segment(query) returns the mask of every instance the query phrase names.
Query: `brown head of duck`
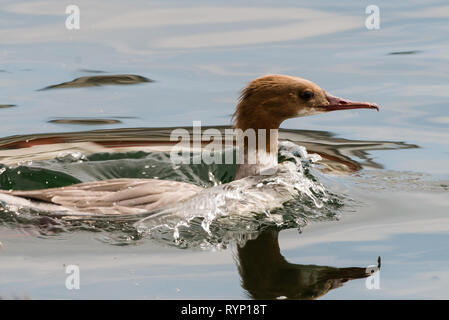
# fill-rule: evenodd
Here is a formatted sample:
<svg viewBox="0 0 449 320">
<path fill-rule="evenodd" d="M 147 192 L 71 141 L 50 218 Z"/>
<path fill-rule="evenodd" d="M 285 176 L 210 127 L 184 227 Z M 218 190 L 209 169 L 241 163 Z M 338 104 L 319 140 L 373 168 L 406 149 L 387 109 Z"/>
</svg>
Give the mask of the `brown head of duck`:
<svg viewBox="0 0 449 320">
<path fill-rule="evenodd" d="M 277 131 L 283 121 L 288 119 L 341 110 L 360 109 L 378 109 L 378 105 L 367 102 L 356 102 L 336 97 L 328 93 L 313 82 L 302 78 L 283 75 L 266 75 L 251 81 L 242 91 L 239 102 L 233 115 L 234 128 L 244 131 L 250 129 L 256 131 L 256 139 L 260 139 L 258 134 L 261 130 L 265 131 L 265 144 L 261 141 L 257 141 L 255 149 L 259 149 L 264 144 L 268 156 L 257 154 L 258 158 L 270 158 L 270 153 L 277 153 L 278 138 Z M 257 159 L 255 164 L 250 167 L 242 164 L 237 170 L 236 179 L 252 174 L 257 174 L 257 167 L 262 165 L 263 159 Z M 251 146 L 244 140 L 244 149 L 246 155 Z"/>
</svg>

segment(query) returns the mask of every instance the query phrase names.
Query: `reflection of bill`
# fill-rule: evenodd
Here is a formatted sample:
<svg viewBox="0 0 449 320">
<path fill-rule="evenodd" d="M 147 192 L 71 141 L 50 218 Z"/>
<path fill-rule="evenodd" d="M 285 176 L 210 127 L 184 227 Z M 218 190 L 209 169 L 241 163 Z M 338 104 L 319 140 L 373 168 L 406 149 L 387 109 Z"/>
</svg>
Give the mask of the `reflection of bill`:
<svg viewBox="0 0 449 320">
<path fill-rule="evenodd" d="M 371 265 L 366 268 L 366 273 L 371 275 L 365 280 L 365 285 L 367 289 L 371 290 L 375 289 L 376 290 L 380 289 L 380 272 L 381 260 L 379 256 L 378 261 L 378 265 Z"/>
</svg>

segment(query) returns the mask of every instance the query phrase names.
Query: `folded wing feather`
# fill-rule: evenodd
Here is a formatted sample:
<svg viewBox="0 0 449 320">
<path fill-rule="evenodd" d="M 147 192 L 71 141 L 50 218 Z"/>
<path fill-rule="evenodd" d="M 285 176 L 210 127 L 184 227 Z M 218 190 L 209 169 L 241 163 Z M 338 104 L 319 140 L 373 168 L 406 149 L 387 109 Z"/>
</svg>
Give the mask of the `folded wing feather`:
<svg viewBox="0 0 449 320">
<path fill-rule="evenodd" d="M 189 198 L 200 192 L 203 188 L 188 183 L 154 179 L 112 179 L 114 180 L 97 181 L 72 185 L 67 187 L 25 191 L 0 191 L 10 195 L 36 200 L 59 205 L 79 211 L 104 214 L 132 214 L 146 212 L 162 208 Z"/>
</svg>

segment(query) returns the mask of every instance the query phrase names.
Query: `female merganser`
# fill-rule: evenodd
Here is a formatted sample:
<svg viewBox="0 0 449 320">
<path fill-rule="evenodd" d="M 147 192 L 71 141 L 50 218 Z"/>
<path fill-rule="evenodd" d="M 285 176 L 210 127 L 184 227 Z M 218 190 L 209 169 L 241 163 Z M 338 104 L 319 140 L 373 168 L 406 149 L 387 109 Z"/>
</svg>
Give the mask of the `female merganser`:
<svg viewBox="0 0 449 320">
<path fill-rule="evenodd" d="M 243 130 L 252 129 L 256 131 L 256 135 L 262 129 L 266 131 L 265 142 L 266 148 L 261 152 L 255 147 L 245 141 L 244 146 L 244 151 L 246 155 L 255 150 L 256 155 L 256 162 L 248 162 L 248 157 L 244 157 L 245 162 L 237 165 L 235 180 L 251 176 L 256 176 L 277 165 L 278 136 L 276 131 L 285 119 L 305 116 L 337 110 L 344 110 L 362 108 L 378 109 L 377 105 L 365 102 L 354 102 L 335 97 L 327 93 L 313 82 L 301 78 L 282 75 L 266 75 L 251 81 L 242 92 L 240 99 L 233 117 L 234 121 L 234 128 Z M 66 187 L 26 191 L 0 191 L 0 200 L 18 206 L 31 207 L 41 211 L 64 212 L 76 215 L 107 214 L 133 214 L 144 213 L 180 203 L 200 193 L 204 188 L 189 183 L 154 179 L 113 179 L 110 180 L 82 183 Z"/>
</svg>

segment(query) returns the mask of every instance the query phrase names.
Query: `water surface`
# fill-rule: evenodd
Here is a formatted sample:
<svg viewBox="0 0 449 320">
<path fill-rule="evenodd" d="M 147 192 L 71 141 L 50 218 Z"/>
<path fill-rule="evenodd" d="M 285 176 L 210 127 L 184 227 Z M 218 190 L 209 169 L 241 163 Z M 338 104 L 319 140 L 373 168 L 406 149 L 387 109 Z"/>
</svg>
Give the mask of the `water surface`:
<svg viewBox="0 0 449 320">
<path fill-rule="evenodd" d="M 177 243 L 164 232 L 153 238 L 135 231 L 135 219 L 67 220 L 31 212 L 18 215 L 5 209 L 0 214 L 0 296 L 7 298 L 196 298 L 296 298 L 371 299 L 448 298 L 449 258 L 446 248 L 449 238 L 449 155 L 448 106 L 449 8 L 444 1 L 377 1 L 381 11 L 381 30 L 368 31 L 364 26 L 366 2 L 350 1 L 344 3 L 293 1 L 247 3 L 234 1 L 218 4 L 204 1 L 167 3 L 134 0 L 125 6 L 119 1 L 77 1 L 81 14 L 81 29 L 72 31 L 65 29 L 65 7 L 58 2 L 3 1 L 0 7 L 0 185 L 2 189 L 29 189 L 62 186 L 79 182 L 119 178 L 156 178 L 191 182 L 206 187 L 233 180 L 234 166 L 201 165 L 173 168 L 167 160 L 169 133 L 176 127 L 191 127 L 193 121 L 221 129 L 229 125 L 239 90 L 251 79 L 267 73 L 281 73 L 309 78 L 333 94 L 350 99 L 377 102 L 382 112 L 350 111 L 288 120 L 282 125 L 281 138 L 307 148 L 308 154 L 319 154 L 322 160 L 311 166 L 307 177 L 323 185 L 333 202 L 320 209 L 305 198 L 290 202 L 268 219 L 244 221 L 234 232 L 220 233 L 222 225 L 216 225 L 216 238 L 201 233 L 201 224 L 190 226 L 198 232 L 187 232 L 187 242 Z M 81 290 L 66 290 L 65 265 L 79 264 L 81 272 Z M 367 290 L 365 268 L 376 264 L 381 256 L 380 289 Z M 276 215 L 295 218 L 279 224 Z M 241 230 L 247 222 L 249 230 Z"/>
</svg>

